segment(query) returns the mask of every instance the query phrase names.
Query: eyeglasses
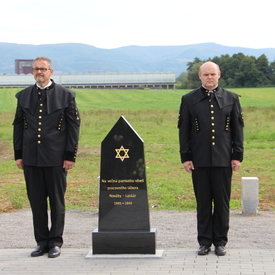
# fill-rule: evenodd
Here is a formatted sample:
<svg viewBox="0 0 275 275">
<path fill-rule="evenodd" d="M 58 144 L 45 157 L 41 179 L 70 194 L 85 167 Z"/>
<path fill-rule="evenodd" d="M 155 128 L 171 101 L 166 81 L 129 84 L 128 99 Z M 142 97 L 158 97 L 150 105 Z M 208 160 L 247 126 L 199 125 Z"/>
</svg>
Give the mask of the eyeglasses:
<svg viewBox="0 0 275 275">
<path fill-rule="evenodd" d="M 38 71 L 45 72 L 48 70 L 52 70 L 51 69 L 45 68 L 32 68 L 32 70 L 38 72 Z"/>
</svg>

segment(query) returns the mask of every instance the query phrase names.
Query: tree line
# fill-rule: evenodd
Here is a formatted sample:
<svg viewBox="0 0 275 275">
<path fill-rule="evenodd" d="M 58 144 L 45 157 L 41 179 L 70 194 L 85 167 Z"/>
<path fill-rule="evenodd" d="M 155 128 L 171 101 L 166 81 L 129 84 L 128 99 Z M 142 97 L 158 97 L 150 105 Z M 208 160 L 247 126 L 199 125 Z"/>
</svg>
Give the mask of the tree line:
<svg viewBox="0 0 275 275">
<path fill-rule="evenodd" d="M 213 59 L 202 60 L 196 57 L 193 62 L 188 62 L 187 67 L 187 72 L 182 72 L 177 78 L 178 88 L 184 88 L 193 89 L 202 85 L 198 76 L 199 67 L 206 61 L 210 61 L 214 62 L 219 65 L 221 72 L 221 77 L 219 83 L 220 86 L 225 87 L 262 87 L 275 86 L 275 62 L 269 62 L 267 58 L 264 54 L 257 58 L 253 56 L 246 56 L 242 53 L 238 53 L 231 56 L 227 54 L 212 58 Z"/>
</svg>

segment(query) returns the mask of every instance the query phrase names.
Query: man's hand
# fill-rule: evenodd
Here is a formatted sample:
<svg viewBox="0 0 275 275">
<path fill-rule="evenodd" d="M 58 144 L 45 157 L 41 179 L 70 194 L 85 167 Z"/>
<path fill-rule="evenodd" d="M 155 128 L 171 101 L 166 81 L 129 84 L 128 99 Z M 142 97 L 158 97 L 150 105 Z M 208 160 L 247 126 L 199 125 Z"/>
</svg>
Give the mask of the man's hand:
<svg viewBox="0 0 275 275">
<path fill-rule="evenodd" d="M 194 171 L 194 166 L 192 161 L 187 161 L 183 163 L 184 168 L 188 173 L 192 173 L 193 169 Z"/>
<path fill-rule="evenodd" d="M 23 170 L 24 168 L 23 160 L 22 159 L 18 159 L 15 161 L 18 168 Z"/>
<path fill-rule="evenodd" d="M 240 161 L 238 160 L 232 160 L 231 162 L 231 166 L 233 171 L 237 171 L 239 169 L 240 165 Z"/>
<path fill-rule="evenodd" d="M 71 161 L 65 160 L 63 163 L 63 169 L 64 167 L 65 171 L 69 171 L 68 170 L 73 168 L 75 165 L 75 163 Z"/>
</svg>

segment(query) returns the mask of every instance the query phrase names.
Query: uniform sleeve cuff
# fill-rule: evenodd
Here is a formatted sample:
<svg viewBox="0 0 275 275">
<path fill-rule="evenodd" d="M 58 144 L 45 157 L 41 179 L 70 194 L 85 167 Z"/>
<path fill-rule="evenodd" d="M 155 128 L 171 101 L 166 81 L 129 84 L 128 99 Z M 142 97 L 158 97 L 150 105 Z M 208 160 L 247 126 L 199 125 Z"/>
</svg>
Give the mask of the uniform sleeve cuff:
<svg viewBox="0 0 275 275">
<path fill-rule="evenodd" d="M 243 152 L 233 152 L 232 156 L 232 160 L 239 160 L 241 163 L 243 160 Z"/>
<path fill-rule="evenodd" d="M 66 150 L 64 159 L 66 160 L 75 162 L 76 161 L 76 157 L 75 152 L 71 152 L 67 151 Z"/>
<path fill-rule="evenodd" d="M 187 161 L 191 161 L 192 160 L 191 155 L 191 153 L 182 153 L 181 156 L 181 162 L 183 163 Z"/>
<path fill-rule="evenodd" d="M 15 160 L 20 159 L 22 159 L 22 150 L 15 150 L 14 153 L 14 158 Z"/>
</svg>

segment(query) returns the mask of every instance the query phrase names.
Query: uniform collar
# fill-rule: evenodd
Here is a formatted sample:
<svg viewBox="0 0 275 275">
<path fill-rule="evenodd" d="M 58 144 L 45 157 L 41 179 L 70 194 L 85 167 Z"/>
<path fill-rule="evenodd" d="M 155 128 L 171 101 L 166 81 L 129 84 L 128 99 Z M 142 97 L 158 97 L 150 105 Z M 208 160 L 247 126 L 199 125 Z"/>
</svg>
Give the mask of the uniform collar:
<svg viewBox="0 0 275 275">
<path fill-rule="evenodd" d="M 225 90 L 218 86 L 213 90 L 213 91 L 219 107 L 221 109 L 226 106 L 229 105 L 233 104 L 234 102 L 232 97 L 228 97 L 227 92 L 226 94 Z M 193 91 L 193 105 L 196 104 L 206 98 L 209 91 L 210 90 L 208 90 L 202 86 L 198 89 Z"/>
<path fill-rule="evenodd" d="M 48 101 L 47 108 L 47 113 L 49 114 L 59 109 L 65 108 L 68 104 L 75 96 L 75 92 L 68 90 L 64 88 L 58 88 L 62 86 L 57 86 L 53 80 L 51 86 L 47 87 L 46 89 L 47 103 Z M 36 110 L 37 96 L 37 90 L 39 89 L 37 85 L 32 85 L 16 94 L 16 96 L 20 102 L 20 105 L 24 108 L 29 109 L 31 114 L 34 115 Z M 58 89 L 58 93 L 57 91 L 56 89 Z"/>
<path fill-rule="evenodd" d="M 214 92 L 214 93 L 218 90 L 219 86 L 216 86 L 216 88 L 212 90 L 210 90 L 206 89 L 203 85 L 201 88 L 207 93 L 210 92 Z"/>
<path fill-rule="evenodd" d="M 39 88 L 41 90 L 46 90 L 50 89 L 54 87 L 54 82 L 51 78 L 50 81 L 45 87 L 43 87 L 39 86 L 36 82 L 36 88 L 38 89 Z"/>
</svg>

